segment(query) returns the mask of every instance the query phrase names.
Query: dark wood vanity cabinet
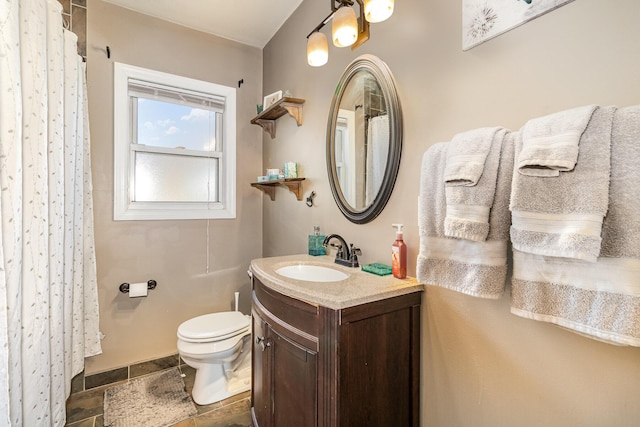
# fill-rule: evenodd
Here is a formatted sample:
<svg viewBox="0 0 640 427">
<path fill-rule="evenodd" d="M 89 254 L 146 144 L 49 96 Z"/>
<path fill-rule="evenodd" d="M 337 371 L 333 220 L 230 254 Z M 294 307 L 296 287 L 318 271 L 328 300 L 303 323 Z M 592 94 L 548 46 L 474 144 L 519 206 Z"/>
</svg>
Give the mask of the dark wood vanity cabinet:
<svg viewBox="0 0 640 427">
<path fill-rule="evenodd" d="M 419 426 L 420 313 L 421 291 L 337 310 L 311 304 L 283 295 L 267 287 L 254 274 L 252 298 L 253 344 L 252 369 L 252 417 L 254 427 L 359 426 Z"/>
</svg>

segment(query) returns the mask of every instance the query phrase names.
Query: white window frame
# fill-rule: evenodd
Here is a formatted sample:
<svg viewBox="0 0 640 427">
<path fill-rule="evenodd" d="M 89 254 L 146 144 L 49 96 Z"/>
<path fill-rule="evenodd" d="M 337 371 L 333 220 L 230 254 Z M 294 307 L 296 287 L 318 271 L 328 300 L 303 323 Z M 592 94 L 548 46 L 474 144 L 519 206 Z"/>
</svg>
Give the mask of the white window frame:
<svg viewBox="0 0 640 427">
<path fill-rule="evenodd" d="M 236 217 L 236 92 L 235 88 L 120 63 L 114 61 L 114 220 L 161 220 L 184 219 L 231 219 Z M 133 152 L 146 150 L 141 146 L 133 144 L 132 127 L 137 125 L 137 119 L 131 105 L 129 94 L 129 79 L 169 86 L 178 90 L 193 91 L 225 98 L 222 126 L 223 143 L 220 158 L 219 202 L 137 202 L 132 200 L 133 190 Z M 162 152 L 161 147 L 155 147 L 153 152 Z"/>
</svg>

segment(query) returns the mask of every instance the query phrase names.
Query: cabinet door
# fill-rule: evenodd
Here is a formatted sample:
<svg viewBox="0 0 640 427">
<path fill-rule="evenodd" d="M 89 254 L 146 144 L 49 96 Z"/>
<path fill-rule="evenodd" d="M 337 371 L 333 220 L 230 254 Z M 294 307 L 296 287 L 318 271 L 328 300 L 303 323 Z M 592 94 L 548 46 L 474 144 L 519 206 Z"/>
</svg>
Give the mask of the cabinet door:
<svg viewBox="0 0 640 427">
<path fill-rule="evenodd" d="M 273 387 L 272 391 L 273 407 L 273 426 L 281 426 L 312 427 L 317 426 L 317 353 L 299 345 L 278 334 L 274 330 L 270 330 L 272 347 L 270 348 L 273 366 Z"/>
<path fill-rule="evenodd" d="M 256 426 L 263 427 L 268 427 L 271 417 L 270 393 L 271 375 L 269 356 L 270 339 L 267 335 L 268 331 L 268 326 L 262 318 L 253 310 L 252 317 L 253 334 L 252 369 L 252 415 Z"/>
<path fill-rule="evenodd" d="M 394 426 L 417 426 L 419 421 L 418 405 L 419 365 L 419 307 L 409 307 L 358 320 L 350 321 L 342 325 L 340 340 L 340 425 L 345 427 L 356 426 L 381 427 Z"/>
</svg>

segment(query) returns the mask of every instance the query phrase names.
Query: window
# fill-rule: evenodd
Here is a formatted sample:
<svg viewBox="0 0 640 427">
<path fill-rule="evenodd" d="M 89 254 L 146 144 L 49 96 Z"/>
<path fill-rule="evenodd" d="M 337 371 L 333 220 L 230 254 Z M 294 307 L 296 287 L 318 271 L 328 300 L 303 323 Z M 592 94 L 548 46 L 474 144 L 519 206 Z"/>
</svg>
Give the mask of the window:
<svg viewBox="0 0 640 427">
<path fill-rule="evenodd" d="M 129 220 L 235 218 L 235 164 L 236 96 L 234 88 L 122 64 L 114 63 L 114 220 Z"/>
</svg>

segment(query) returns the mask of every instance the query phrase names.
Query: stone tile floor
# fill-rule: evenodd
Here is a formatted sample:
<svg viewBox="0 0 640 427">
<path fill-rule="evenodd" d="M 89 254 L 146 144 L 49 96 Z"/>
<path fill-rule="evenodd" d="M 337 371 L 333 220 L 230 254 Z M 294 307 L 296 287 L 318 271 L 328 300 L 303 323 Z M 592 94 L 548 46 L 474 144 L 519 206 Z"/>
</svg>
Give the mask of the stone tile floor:
<svg viewBox="0 0 640 427">
<path fill-rule="evenodd" d="M 173 425 L 172 427 L 251 427 L 250 402 L 250 392 L 245 392 L 225 400 L 208 405 L 201 406 L 196 404 L 198 415 Z M 105 389 L 116 384 L 109 385 L 79 392 L 71 395 L 67 401 L 67 427 L 103 427 L 103 398 Z M 195 376 L 195 369 L 182 364 L 181 369 L 183 373 L 187 392 L 191 393 Z"/>
</svg>

